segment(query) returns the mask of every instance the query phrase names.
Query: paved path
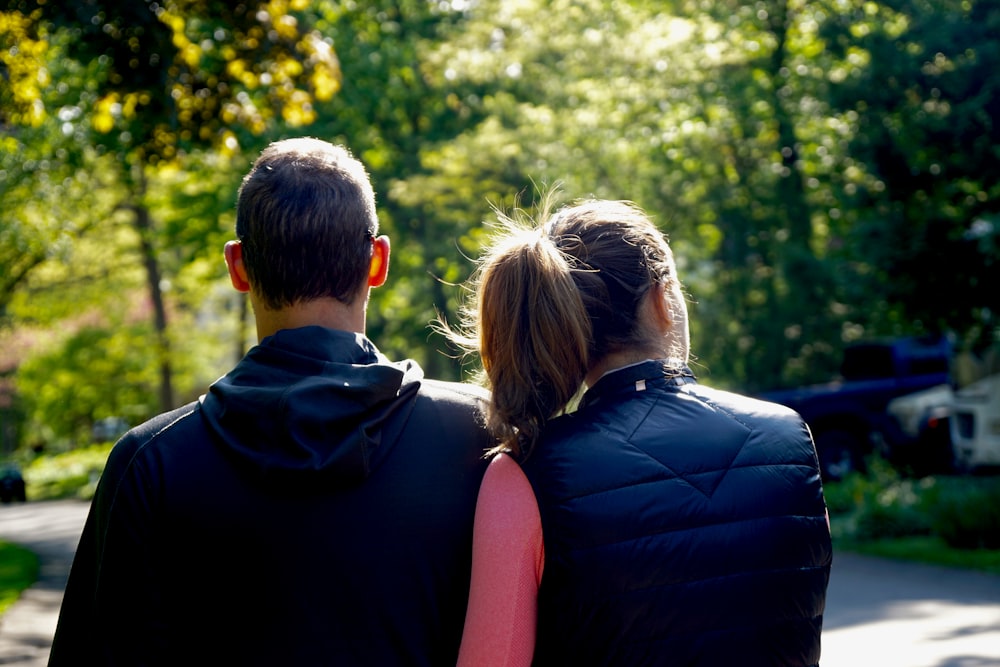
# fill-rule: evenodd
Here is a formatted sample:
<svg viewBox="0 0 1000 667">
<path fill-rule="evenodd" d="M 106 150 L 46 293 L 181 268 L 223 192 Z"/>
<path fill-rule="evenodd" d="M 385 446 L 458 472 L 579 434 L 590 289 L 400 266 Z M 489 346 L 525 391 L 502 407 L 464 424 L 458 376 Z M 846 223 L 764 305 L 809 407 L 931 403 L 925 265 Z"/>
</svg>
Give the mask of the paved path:
<svg viewBox="0 0 1000 667">
<path fill-rule="evenodd" d="M 837 552 L 829 589 L 823 639 L 823 667 L 1000 667 L 1000 576 L 870 558 Z M 41 579 L 0 619 L 0 664 L 18 667 L 45 667 L 68 569 L 89 505 L 71 500 L 17 505 L 0 505 L 0 538 L 22 544 L 38 552 L 42 561 Z"/>
<path fill-rule="evenodd" d="M 824 621 L 822 667 L 1000 667 L 1000 576 L 926 565 L 885 560 L 844 553 L 835 553 Z"/>
<path fill-rule="evenodd" d="M 77 501 L 52 501 L 21 504 L 0 505 L 0 538 L 23 545 L 40 555 L 40 576 L 35 585 L 23 593 L 21 597 L 0 619 L 0 665 L 13 665 L 17 667 L 42 667 L 46 665 L 69 569 L 89 507 L 88 503 Z"/>
</svg>

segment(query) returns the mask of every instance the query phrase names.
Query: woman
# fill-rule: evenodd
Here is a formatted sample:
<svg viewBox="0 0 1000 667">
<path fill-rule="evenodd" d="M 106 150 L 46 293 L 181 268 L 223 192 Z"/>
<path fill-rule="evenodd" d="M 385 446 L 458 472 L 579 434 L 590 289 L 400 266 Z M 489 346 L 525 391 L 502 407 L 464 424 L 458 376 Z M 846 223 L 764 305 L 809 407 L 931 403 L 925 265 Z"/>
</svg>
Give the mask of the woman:
<svg viewBox="0 0 1000 667">
<path fill-rule="evenodd" d="M 459 665 L 674 665 L 807 666 L 819 663 L 821 626 L 831 559 L 830 533 L 814 447 L 806 424 L 787 408 L 699 385 L 687 365 L 689 341 L 686 305 L 667 241 L 641 209 L 625 202 L 591 201 L 561 210 L 538 229 L 511 228 L 482 259 L 470 325 L 492 393 L 488 423 L 502 444 L 483 481 L 477 509 L 472 588 Z M 582 386 L 588 388 L 573 412 L 569 410 Z"/>
</svg>

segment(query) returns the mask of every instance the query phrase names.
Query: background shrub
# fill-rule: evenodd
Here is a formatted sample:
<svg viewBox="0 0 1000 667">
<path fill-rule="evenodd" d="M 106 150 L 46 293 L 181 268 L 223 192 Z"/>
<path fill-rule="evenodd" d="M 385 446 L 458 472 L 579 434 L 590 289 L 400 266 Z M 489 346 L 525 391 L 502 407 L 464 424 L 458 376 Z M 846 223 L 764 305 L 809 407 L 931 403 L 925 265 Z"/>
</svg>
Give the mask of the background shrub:
<svg viewBox="0 0 1000 667">
<path fill-rule="evenodd" d="M 841 481 L 825 483 L 824 490 L 831 516 L 834 535 L 843 544 L 871 543 L 880 540 L 930 536 L 940 539 L 948 548 L 1000 550 L 1000 477 L 954 476 L 925 477 L 920 479 L 906 478 L 882 459 L 874 458 L 868 462 L 868 475 L 854 473 Z"/>
<path fill-rule="evenodd" d="M 1000 478 L 968 478 L 941 478 L 928 493 L 925 499 L 926 514 L 934 532 L 950 546 L 961 549 L 1000 549 Z"/>
<path fill-rule="evenodd" d="M 98 481 L 106 463 L 113 443 L 106 443 L 76 449 L 60 454 L 36 457 L 24 470 L 23 474 L 27 487 L 27 496 L 29 500 L 46 500 L 64 498 L 78 498 L 88 500 L 92 498 Z"/>
</svg>

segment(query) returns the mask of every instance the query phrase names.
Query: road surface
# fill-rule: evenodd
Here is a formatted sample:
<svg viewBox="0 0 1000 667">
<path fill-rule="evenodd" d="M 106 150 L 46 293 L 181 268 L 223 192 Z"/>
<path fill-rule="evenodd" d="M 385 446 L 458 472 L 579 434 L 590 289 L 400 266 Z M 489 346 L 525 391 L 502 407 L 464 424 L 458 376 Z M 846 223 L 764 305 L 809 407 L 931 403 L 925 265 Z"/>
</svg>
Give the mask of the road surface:
<svg viewBox="0 0 1000 667">
<path fill-rule="evenodd" d="M 823 667 L 1000 667 L 1000 576 L 886 560 L 838 552 L 835 557 L 828 594 L 823 637 Z M 41 579 L 0 620 L 0 664 L 21 667 L 45 667 L 67 573 L 88 508 L 87 504 L 71 501 L 0 505 L 0 539 L 20 543 L 39 553 L 42 561 Z"/>
<path fill-rule="evenodd" d="M 21 597 L 0 619 L 0 665 L 10 665 L 18 667 L 42 667 L 46 664 L 68 572 L 89 507 L 87 503 L 76 501 L 52 501 L 4 505 L 0 505 L 0 539 L 23 545 L 39 555 L 41 575 L 35 585 L 23 593 Z"/>
</svg>

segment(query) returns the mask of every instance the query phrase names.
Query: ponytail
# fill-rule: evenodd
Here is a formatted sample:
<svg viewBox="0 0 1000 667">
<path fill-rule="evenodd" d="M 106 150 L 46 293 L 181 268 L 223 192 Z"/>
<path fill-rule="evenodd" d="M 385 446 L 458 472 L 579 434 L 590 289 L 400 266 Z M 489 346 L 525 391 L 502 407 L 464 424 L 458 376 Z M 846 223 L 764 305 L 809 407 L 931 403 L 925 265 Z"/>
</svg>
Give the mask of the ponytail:
<svg viewBox="0 0 1000 667">
<path fill-rule="evenodd" d="M 516 220 L 500 214 L 501 235 L 480 260 L 471 295 L 476 306 L 463 309 L 464 333 L 456 333 L 445 325 L 440 328 L 456 344 L 479 354 L 492 396 L 487 412 L 487 426 L 500 444 L 492 452 L 507 450 L 519 457 L 527 456 L 547 421 L 563 412 L 582 387 L 590 367 L 623 350 L 660 350 L 661 338 L 641 325 L 639 307 L 645 294 L 654 285 L 661 289 L 677 285 L 672 254 L 662 234 L 641 209 L 627 202 L 596 200 L 565 208 L 548 218 L 547 205 L 542 212 L 543 226 L 522 218 Z"/>
<path fill-rule="evenodd" d="M 546 422 L 563 410 L 583 384 L 589 361 L 590 321 L 573 278 L 570 263 L 547 237 L 536 231 L 520 230 L 484 258 L 479 279 L 478 330 L 478 349 L 493 394 L 486 422 L 503 447 L 518 455 L 526 455 Z"/>
</svg>

